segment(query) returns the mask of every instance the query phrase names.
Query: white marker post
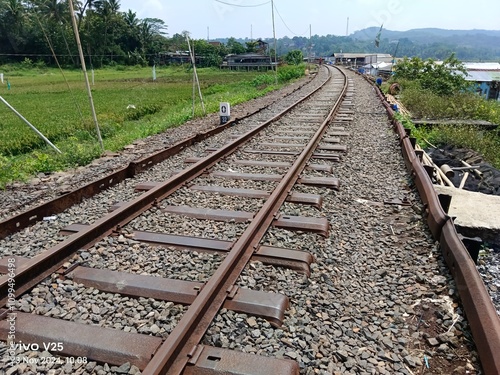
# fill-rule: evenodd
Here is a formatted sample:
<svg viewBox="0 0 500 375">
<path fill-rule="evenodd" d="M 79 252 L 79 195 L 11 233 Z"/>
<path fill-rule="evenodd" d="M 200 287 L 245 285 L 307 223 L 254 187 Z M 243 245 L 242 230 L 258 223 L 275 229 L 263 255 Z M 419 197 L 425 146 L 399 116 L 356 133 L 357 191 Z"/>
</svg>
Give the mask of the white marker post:
<svg viewBox="0 0 500 375">
<path fill-rule="evenodd" d="M 4 83 L 4 73 L 0 73 L 0 80 L 3 85 Z"/>
<path fill-rule="evenodd" d="M 220 105 L 220 113 L 219 111 L 220 119 L 220 125 L 222 125 L 226 123 L 230 120 L 230 104 L 227 102 L 221 102 Z"/>
</svg>

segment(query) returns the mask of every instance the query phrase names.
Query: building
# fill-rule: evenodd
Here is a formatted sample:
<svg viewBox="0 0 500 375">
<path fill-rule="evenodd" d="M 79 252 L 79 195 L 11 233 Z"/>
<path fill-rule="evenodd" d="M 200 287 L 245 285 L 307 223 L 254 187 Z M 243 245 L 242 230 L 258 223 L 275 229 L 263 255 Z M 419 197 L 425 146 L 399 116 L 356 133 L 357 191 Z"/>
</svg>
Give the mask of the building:
<svg viewBox="0 0 500 375">
<path fill-rule="evenodd" d="M 500 100 L 500 63 L 464 63 L 464 65 L 467 70 L 466 80 L 477 83 L 477 93 L 487 99 Z"/>
<path fill-rule="evenodd" d="M 378 62 L 376 63 L 370 63 L 363 66 L 362 67 L 362 72 L 369 75 L 374 76 L 390 76 L 392 73 L 393 64 L 388 62 Z"/>
<path fill-rule="evenodd" d="M 272 68 L 274 64 L 271 59 L 270 55 L 264 55 L 256 53 L 244 53 L 246 54 L 230 55 L 226 56 L 221 67 L 231 69 L 244 69 L 249 70 L 253 69 L 262 70 L 260 69 L 267 70 Z"/>
<path fill-rule="evenodd" d="M 381 54 L 359 53 L 341 53 L 335 53 L 332 55 L 335 64 L 347 65 L 355 67 L 360 67 L 364 65 L 371 64 L 375 64 L 380 62 L 391 63 L 393 58 L 390 54 Z"/>
<path fill-rule="evenodd" d="M 177 51 L 175 52 L 161 52 L 159 53 L 160 61 L 161 64 L 174 65 L 191 63 L 191 57 L 189 51 Z M 197 63 L 200 57 L 196 57 Z"/>
<path fill-rule="evenodd" d="M 256 41 L 257 45 L 257 53 L 264 55 L 266 55 L 270 54 L 269 45 L 270 44 L 266 42 L 261 39 L 259 39 Z"/>
</svg>

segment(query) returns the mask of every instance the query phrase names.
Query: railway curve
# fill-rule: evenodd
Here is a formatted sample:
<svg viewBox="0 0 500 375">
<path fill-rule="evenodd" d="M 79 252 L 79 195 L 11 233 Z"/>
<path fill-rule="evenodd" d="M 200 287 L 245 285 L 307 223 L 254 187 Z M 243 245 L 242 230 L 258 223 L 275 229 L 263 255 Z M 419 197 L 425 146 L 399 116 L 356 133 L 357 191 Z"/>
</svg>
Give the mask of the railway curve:
<svg viewBox="0 0 500 375">
<path fill-rule="evenodd" d="M 5 371 L 55 373 L 239 374 L 426 373 L 492 373 L 499 368 L 495 358 L 496 321 L 485 324 L 479 308 L 468 303 L 477 292 L 464 290 L 454 251 L 458 248 L 449 220 L 432 194 L 427 194 L 407 137 L 396 124 L 394 134 L 373 88 L 355 74 L 323 66 L 314 81 L 326 84 L 315 93 L 306 86 L 270 107 L 179 146 L 158 158 L 132 163 L 122 177 L 105 177 L 81 204 L 64 203 L 51 221 L 38 221 L 46 212 L 13 221 L 0 243 L 5 271 L 15 262 L 16 301 L 9 301 L 9 276 L 0 277 L 1 300 L 17 313 L 16 338 L 26 344 L 10 353 L 6 344 L 0 350 Z M 0 338 L 6 340 L 9 333 L 8 310 L 3 310 Z M 435 239 L 440 239 L 456 282 L 446 267 Z M 485 340 L 477 343 L 481 366 L 470 333 Z M 462 311 L 458 296 L 462 297 L 469 322 Z M 13 368 L 8 358 L 22 359 Z M 488 337 L 481 337 L 488 327 L 493 330 Z M 413 176 L 404 170 L 405 162 Z"/>
</svg>

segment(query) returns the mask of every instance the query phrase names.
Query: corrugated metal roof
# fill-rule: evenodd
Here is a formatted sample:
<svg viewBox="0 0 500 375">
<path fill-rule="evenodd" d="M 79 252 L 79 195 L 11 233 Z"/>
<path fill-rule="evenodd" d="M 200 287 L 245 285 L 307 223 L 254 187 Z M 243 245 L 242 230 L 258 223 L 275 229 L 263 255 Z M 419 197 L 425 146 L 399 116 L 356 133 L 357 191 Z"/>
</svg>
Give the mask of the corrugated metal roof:
<svg viewBox="0 0 500 375">
<path fill-rule="evenodd" d="M 468 71 L 468 75 L 466 78 L 467 81 L 484 82 L 500 81 L 500 70 L 498 71 Z"/>
<path fill-rule="evenodd" d="M 376 56 L 379 58 L 391 58 L 393 57 L 389 54 L 384 54 L 364 53 L 334 53 L 333 56 L 337 58 L 344 58 L 342 59 L 348 58 L 346 59 L 352 58 L 350 59 L 359 58 L 365 58 L 371 56 Z"/>
<path fill-rule="evenodd" d="M 363 68 L 372 68 L 384 70 L 391 70 L 393 64 L 384 62 L 377 62 L 379 63 L 374 63 L 368 64 L 363 66 Z"/>
<path fill-rule="evenodd" d="M 333 53 L 334 57 L 339 58 L 345 58 L 349 59 L 362 58 L 364 59 L 367 55 L 368 54 L 360 53 Z"/>
<path fill-rule="evenodd" d="M 257 53 L 245 53 L 243 54 L 231 54 L 226 56 L 226 57 L 237 58 L 250 58 L 248 57 L 255 58 L 265 58 L 269 59 L 269 55 L 264 55 Z"/>
<path fill-rule="evenodd" d="M 463 63 L 464 66 L 467 70 L 472 71 L 486 71 L 495 70 L 500 71 L 500 63 L 493 62 L 483 63 L 476 63 L 478 62 L 469 63 L 465 62 L 467 63 Z"/>
</svg>

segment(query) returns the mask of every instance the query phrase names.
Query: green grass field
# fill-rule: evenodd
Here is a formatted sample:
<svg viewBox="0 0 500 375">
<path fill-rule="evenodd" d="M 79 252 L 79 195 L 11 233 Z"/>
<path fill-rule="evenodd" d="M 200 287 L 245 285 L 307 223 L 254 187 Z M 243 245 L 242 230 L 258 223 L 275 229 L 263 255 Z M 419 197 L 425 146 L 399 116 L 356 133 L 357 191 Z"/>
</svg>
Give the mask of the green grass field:
<svg viewBox="0 0 500 375">
<path fill-rule="evenodd" d="M 89 163 L 101 154 L 91 113 L 83 73 L 77 70 L 62 72 L 57 69 L 25 69 L 0 66 L 0 72 L 4 73 L 4 84 L 0 86 L 0 95 L 36 127 L 62 151 L 64 155 L 58 155 L 47 146 L 41 138 L 4 105 L 0 102 L 0 187 L 4 187 L 8 182 L 27 179 L 39 172 L 51 172 Z M 156 68 L 157 79 L 153 81 L 151 68 L 128 68 L 118 67 L 95 71 L 92 94 L 105 149 L 111 151 L 117 151 L 134 141 L 179 125 L 192 118 L 192 70 L 182 67 Z M 218 111 L 220 101 L 227 101 L 234 105 L 262 95 L 276 88 L 272 73 L 221 70 L 215 69 L 199 69 L 198 74 L 206 108 L 209 113 Z M 282 70 L 280 85 L 303 74 L 303 67 Z M 195 117 L 202 115 L 201 104 L 197 96 Z M 9 80 L 10 90 L 6 87 Z"/>
</svg>

